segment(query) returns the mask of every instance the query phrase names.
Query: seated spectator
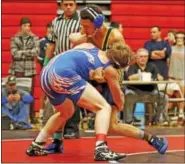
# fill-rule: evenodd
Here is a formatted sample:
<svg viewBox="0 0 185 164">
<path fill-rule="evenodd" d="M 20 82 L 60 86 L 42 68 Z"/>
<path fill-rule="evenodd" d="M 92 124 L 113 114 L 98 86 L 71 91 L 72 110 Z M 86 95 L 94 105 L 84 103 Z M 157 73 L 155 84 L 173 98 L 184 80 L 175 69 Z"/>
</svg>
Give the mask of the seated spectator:
<svg viewBox="0 0 185 164">
<path fill-rule="evenodd" d="M 126 90 L 125 91 L 125 98 L 124 117 L 124 121 L 127 123 L 132 123 L 133 119 L 133 112 L 135 105 L 135 103 L 140 102 L 151 101 L 155 103 L 156 101 L 158 104 L 158 110 L 156 114 L 155 120 L 157 123 L 162 116 L 163 121 L 165 120 L 169 121 L 166 113 L 168 106 L 168 96 L 167 98 L 166 94 L 164 98 L 164 93 L 158 92 L 156 87 L 158 86 L 156 85 L 128 85 Z M 149 53 L 146 49 L 142 48 L 137 51 L 136 56 L 136 63 L 130 66 L 128 70 L 127 75 L 128 80 L 140 80 L 141 76 L 142 73 L 146 72 L 151 74 L 151 78 L 154 80 L 162 79 L 162 77 L 160 76 L 156 67 L 154 64 L 148 62 Z M 163 101 L 158 101 L 159 99 Z"/>
<path fill-rule="evenodd" d="M 16 77 L 11 75 L 11 76 L 8 77 L 5 88 L 2 88 L 2 98 L 1 102 L 2 108 L 2 114 L 9 116 L 15 129 L 27 129 L 31 128 L 31 125 L 29 123 L 29 115 L 30 103 L 34 102 L 33 101 L 33 97 L 25 91 L 21 90 L 22 89 L 17 88 L 16 83 Z"/>
</svg>

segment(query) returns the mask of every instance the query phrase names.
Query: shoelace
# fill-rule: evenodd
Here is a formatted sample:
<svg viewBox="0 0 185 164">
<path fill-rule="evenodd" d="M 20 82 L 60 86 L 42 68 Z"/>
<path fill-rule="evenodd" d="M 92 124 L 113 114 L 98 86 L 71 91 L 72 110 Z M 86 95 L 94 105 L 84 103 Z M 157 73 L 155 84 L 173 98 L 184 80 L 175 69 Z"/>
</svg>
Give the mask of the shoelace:
<svg viewBox="0 0 185 164">
<path fill-rule="evenodd" d="M 113 151 L 112 151 L 109 149 L 108 148 L 106 145 L 101 145 L 103 146 L 98 146 L 96 149 L 97 152 L 102 152 L 102 150 L 106 153 L 110 153 L 108 154 L 119 156 L 119 154 Z"/>
<path fill-rule="evenodd" d="M 35 154 L 41 156 L 39 155 L 44 155 L 48 153 L 42 148 L 44 147 L 40 147 L 37 145 L 32 145 L 32 149 L 34 150 Z"/>
</svg>

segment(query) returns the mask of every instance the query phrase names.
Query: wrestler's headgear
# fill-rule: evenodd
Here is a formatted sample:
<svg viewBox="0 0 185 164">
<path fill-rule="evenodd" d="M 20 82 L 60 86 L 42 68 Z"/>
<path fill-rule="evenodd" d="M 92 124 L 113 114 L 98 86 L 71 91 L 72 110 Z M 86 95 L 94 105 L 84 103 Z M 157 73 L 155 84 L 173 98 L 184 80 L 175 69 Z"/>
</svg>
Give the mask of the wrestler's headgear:
<svg viewBox="0 0 185 164">
<path fill-rule="evenodd" d="M 91 7 L 86 7 L 84 8 L 80 11 L 84 11 L 84 10 L 88 12 L 93 18 L 94 19 L 93 22 L 95 26 L 95 28 L 99 29 L 103 24 L 103 23 L 105 19 L 104 15 L 103 14 L 99 14 Z"/>
<path fill-rule="evenodd" d="M 132 59 L 133 56 L 132 51 L 129 46 L 122 43 L 120 45 L 120 42 L 116 42 L 118 43 L 113 43 L 112 45 L 108 47 L 107 52 L 109 59 L 112 64 L 114 68 L 118 69 L 127 67 L 130 63 Z"/>
</svg>

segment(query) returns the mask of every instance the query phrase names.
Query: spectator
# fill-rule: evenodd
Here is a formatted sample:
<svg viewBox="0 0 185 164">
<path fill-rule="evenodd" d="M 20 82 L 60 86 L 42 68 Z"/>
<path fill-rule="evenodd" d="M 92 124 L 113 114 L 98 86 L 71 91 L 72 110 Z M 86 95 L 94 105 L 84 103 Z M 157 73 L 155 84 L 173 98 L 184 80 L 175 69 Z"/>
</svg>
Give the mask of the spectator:
<svg viewBox="0 0 185 164">
<path fill-rule="evenodd" d="M 149 52 L 149 61 L 156 65 L 157 69 L 158 67 L 159 72 L 163 77 L 165 80 L 168 79 L 168 72 L 167 59 L 170 57 L 171 53 L 171 48 L 168 42 L 161 39 L 161 28 L 157 26 L 153 26 L 151 29 L 151 40 L 146 42 L 144 46 Z"/>
<path fill-rule="evenodd" d="M 142 102 L 146 100 L 152 101 L 160 103 L 159 104 L 159 105 L 156 117 L 156 121 L 159 121 L 159 117 L 163 115 L 167 121 L 168 119 L 166 113 L 168 106 L 168 98 L 166 95 L 164 101 L 159 101 L 160 102 L 158 102 L 159 95 L 161 100 L 162 98 L 163 100 L 164 94 L 160 92 L 160 95 L 159 94 L 157 90 L 156 85 L 128 85 L 126 90 L 125 91 L 125 102 L 124 115 L 124 119 L 126 123 L 131 123 L 133 120 L 133 113 L 134 107 L 136 102 Z M 140 75 L 145 72 L 150 73 L 151 73 L 151 77 L 154 81 L 155 80 L 163 78 L 160 76 L 156 67 L 154 64 L 148 62 L 148 60 L 149 52 L 145 49 L 142 48 L 137 51 L 136 56 L 136 63 L 130 66 L 128 70 L 127 75 L 128 80 L 140 80 Z"/>
<path fill-rule="evenodd" d="M 182 98 L 182 96 L 184 96 L 185 80 L 184 82 L 185 71 L 184 73 L 185 61 L 184 63 L 185 57 L 184 59 L 185 53 L 185 45 L 184 47 L 185 41 L 185 36 L 184 32 L 180 31 L 176 33 L 176 45 L 172 47 L 172 54 L 170 58 L 169 67 L 169 79 L 172 80 L 180 81 L 180 89 L 183 95 L 180 95 L 178 94 L 177 96 Z M 179 114 L 179 123 L 183 123 L 184 121 L 184 102 L 180 102 L 179 104 L 178 102 Z"/>
<path fill-rule="evenodd" d="M 43 67 L 45 55 L 46 53 L 46 49 L 50 42 L 49 39 L 51 37 L 52 29 L 52 22 L 48 22 L 46 26 L 46 34 L 40 41 L 40 53 L 38 57 L 37 58 L 39 62 L 41 65 L 41 67 Z"/>
<path fill-rule="evenodd" d="M 176 40 L 175 37 L 176 31 L 174 30 L 169 30 L 167 34 L 167 37 L 164 38 L 164 40 L 168 41 L 169 45 L 171 45 L 171 46 L 176 44 Z"/>
<path fill-rule="evenodd" d="M 114 28 L 117 28 L 122 34 L 123 32 L 123 28 L 121 23 L 119 22 L 111 22 L 110 26 Z"/>
<path fill-rule="evenodd" d="M 48 22 L 46 26 L 46 34 L 40 41 L 40 53 L 38 57 L 37 58 L 42 68 L 43 66 L 44 60 L 47 46 L 48 46 L 50 42 L 49 41 L 49 37 L 51 37 L 52 30 L 51 26 L 52 28 L 52 22 Z M 43 91 L 42 94 L 40 98 L 40 110 L 39 110 L 40 112 L 39 116 L 42 121 L 44 113 L 45 105 L 45 101 L 46 97 Z"/>
<path fill-rule="evenodd" d="M 31 126 L 28 121 L 29 119 L 29 115 L 30 103 L 34 102 L 33 101 L 33 97 L 25 91 L 18 88 L 17 89 L 16 82 L 16 77 L 11 75 L 10 77 L 9 75 L 6 85 L 6 87 L 2 89 L 2 99 L 1 103 L 2 107 L 2 114 L 9 116 L 15 129 L 27 129 L 31 128 Z"/>
<path fill-rule="evenodd" d="M 35 57 L 39 55 L 40 48 L 39 45 L 39 40 L 31 31 L 31 26 L 32 24 L 29 18 L 23 17 L 20 21 L 20 30 L 15 36 L 11 38 L 11 53 L 13 61 L 9 70 L 9 73 L 16 76 L 17 77 L 27 77 L 32 78 L 32 93 L 30 94 L 34 95 L 33 91 L 35 90 L 33 88 L 34 84 L 34 80 L 33 80 L 36 73 L 36 66 Z M 33 123 L 34 115 L 34 104 L 31 104 L 30 118 Z"/>
</svg>

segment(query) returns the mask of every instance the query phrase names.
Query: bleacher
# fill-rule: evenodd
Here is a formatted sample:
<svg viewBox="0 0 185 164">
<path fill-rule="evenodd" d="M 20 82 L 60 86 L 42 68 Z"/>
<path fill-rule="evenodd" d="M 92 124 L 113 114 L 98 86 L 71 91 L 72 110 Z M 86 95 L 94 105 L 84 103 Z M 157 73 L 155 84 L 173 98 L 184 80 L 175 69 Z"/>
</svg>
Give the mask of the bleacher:
<svg viewBox="0 0 185 164">
<path fill-rule="evenodd" d="M 162 29 L 164 37 L 168 30 L 174 28 L 172 29 L 182 30 L 185 28 L 184 21 L 184 15 L 185 17 L 184 8 L 185 1 L 167 1 L 169 0 L 161 1 L 133 1 L 101 0 L 103 1 L 95 0 L 92 1 L 88 0 L 77 0 L 78 5 L 79 3 L 79 8 L 92 3 L 99 5 L 102 9 L 106 16 L 106 21 L 110 20 L 115 21 L 120 21 L 124 28 L 124 32 L 123 32 L 126 42 L 135 50 L 143 46 L 144 42 L 149 39 L 150 35 L 150 27 L 154 25 L 159 25 Z M 10 53 L 10 38 L 18 31 L 19 27 L 19 22 L 21 17 L 26 16 L 30 17 L 33 26 L 32 29 L 33 33 L 40 37 L 43 37 L 45 33 L 45 27 L 46 23 L 52 20 L 56 16 L 57 12 L 57 1 L 47 0 L 17 0 L 16 2 L 13 0 L 2 0 L 2 76 L 5 77 L 8 75 L 9 66 L 12 60 Z M 38 74 L 35 79 L 34 93 L 35 101 L 35 110 L 38 111 L 39 109 L 39 100 L 41 91 L 40 84 L 39 76 L 40 70 L 40 66 L 41 65 L 37 64 L 37 70 Z"/>
<path fill-rule="evenodd" d="M 161 27 L 162 29 L 162 37 L 166 36 L 168 30 L 172 29 L 183 30 L 184 30 L 185 26 L 184 21 L 185 12 L 184 14 L 184 6 L 185 2 L 183 1 L 173 1 L 169 0 L 159 1 L 139 1 L 113 0 L 111 6 L 111 14 L 112 12 L 111 20 L 118 21 L 122 23 L 124 30 L 124 36 L 127 43 L 135 50 L 140 47 L 143 47 L 145 41 L 149 39 L 150 37 L 150 29 L 153 25 L 157 25 Z"/>
</svg>

